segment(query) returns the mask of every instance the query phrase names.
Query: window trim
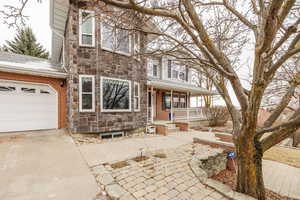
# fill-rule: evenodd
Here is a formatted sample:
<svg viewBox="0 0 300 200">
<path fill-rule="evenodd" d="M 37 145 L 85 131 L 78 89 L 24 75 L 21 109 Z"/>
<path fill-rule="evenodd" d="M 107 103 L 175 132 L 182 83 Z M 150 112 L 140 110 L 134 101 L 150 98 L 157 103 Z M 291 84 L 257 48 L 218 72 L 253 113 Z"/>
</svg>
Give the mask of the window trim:
<svg viewBox="0 0 300 200">
<path fill-rule="evenodd" d="M 79 12 L 79 46 L 84 47 L 95 47 L 95 12 L 90 10 L 88 10 L 80 9 Z M 84 12 L 89 13 L 93 15 L 91 18 L 92 20 L 92 45 L 87 44 L 83 44 L 82 41 L 82 34 L 86 34 L 84 33 L 82 33 L 82 13 Z"/>
<path fill-rule="evenodd" d="M 131 82 L 133 82 L 129 80 L 116 78 L 110 77 L 101 76 L 100 79 L 100 98 L 101 112 L 107 112 L 105 113 L 112 112 L 110 113 L 121 112 L 131 112 L 132 110 L 132 89 Z M 129 108 L 127 109 L 104 109 L 103 106 L 103 95 L 102 97 L 103 91 L 103 81 L 104 79 L 115 80 L 124 81 L 128 82 L 129 86 Z"/>
<path fill-rule="evenodd" d="M 132 44 L 132 39 L 131 34 L 128 34 L 129 40 L 129 52 L 127 52 L 121 51 L 116 49 L 116 50 L 108 48 L 109 47 L 104 47 L 103 44 L 104 39 L 103 34 L 104 36 L 103 32 L 104 28 L 103 30 L 103 22 L 100 23 L 101 28 L 100 31 L 101 39 L 100 41 L 101 45 L 101 49 L 114 53 L 115 53 L 127 56 L 131 56 L 132 54 L 132 47 L 131 42 Z M 114 33 L 114 44 L 116 44 L 117 38 L 116 36 L 118 29 L 115 29 L 113 35 Z M 127 29 L 128 33 L 130 32 Z"/>
<path fill-rule="evenodd" d="M 140 105 L 141 100 L 141 96 L 140 83 L 138 82 L 134 82 L 134 87 L 133 91 L 134 91 L 133 99 L 134 99 L 133 101 L 134 105 L 133 107 L 135 112 L 140 112 L 141 108 L 141 103 Z M 138 98 L 138 109 L 135 108 L 135 98 Z M 135 94 L 135 88 L 136 84 L 138 87 L 138 95 Z"/>
<path fill-rule="evenodd" d="M 95 112 L 95 76 L 93 75 L 79 75 L 79 111 L 82 112 Z M 82 78 L 92 78 L 92 109 L 83 109 L 82 106 Z"/>
</svg>

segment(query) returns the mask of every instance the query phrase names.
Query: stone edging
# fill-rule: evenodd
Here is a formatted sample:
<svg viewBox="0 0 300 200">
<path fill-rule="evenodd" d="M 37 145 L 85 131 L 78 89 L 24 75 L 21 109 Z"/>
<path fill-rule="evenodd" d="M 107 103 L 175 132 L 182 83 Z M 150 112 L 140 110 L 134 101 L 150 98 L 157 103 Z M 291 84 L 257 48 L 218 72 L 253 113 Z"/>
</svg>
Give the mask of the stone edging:
<svg viewBox="0 0 300 200">
<path fill-rule="evenodd" d="M 218 181 L 208 178 L 208 176 L 206 172 L 202 169 L 199 166 L 199 162 L 193 157 L 190 162 L 189 165 L 192 171 L 202 184 L 206 185 L 214 189 L 226 197 L 235 200 L 255 200 L 255 198 L 249 196 L 238 192 L 233 191 L 230 187 Z"/>
</svg>

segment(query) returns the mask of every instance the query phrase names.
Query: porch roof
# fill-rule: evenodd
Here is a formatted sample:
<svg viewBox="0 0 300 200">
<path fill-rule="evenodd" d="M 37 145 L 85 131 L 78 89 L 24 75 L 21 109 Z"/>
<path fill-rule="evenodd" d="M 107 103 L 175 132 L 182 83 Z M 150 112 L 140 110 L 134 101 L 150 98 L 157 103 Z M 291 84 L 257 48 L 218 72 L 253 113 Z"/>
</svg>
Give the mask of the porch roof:
<svg viewBox="0 0 300 200">
<path fill-rule="evenodd" d="M 172 90 L 182 92 L 190 92 L 192 96 L 203 95 L 218 95 L 218 92 L 216 91 L 210 91 L 206 89 L 194 86 L 194 85 L 183 83 L 179 83 L 166 80 L 150 79 L 152 80 L 147 80 L 147 84 L 148 86 L 152 86 L 155 88 L 168 90 Z"/>
</svg>

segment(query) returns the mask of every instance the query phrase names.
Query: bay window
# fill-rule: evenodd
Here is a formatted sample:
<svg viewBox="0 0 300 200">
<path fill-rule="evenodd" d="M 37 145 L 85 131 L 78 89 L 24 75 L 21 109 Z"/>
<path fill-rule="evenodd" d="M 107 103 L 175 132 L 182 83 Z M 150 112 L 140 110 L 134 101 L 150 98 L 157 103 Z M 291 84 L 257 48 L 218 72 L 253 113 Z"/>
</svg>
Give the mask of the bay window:
<svg viewBox="0 0 300 200">
<path fill-rule="evenodd" d="M 102 112 L 127 112 L 131 111 L 131 82 L 127 80 L 118 79 L 105 77 L 101 77 L 101 108 Z"/>
<path fill-rule="evenodd" d="M 80 9 L 79 16 L 79 42 L 80 46 L 94 47 L 95 45 L 95 20 L 94 13 L 93 11 L 81 10 Z"/>
<path fill-rule="evenodd" d="M 140 84 L 138 82 L 134 82 L 134 111 L 140 111 Z"/>
<path fill-rule="evenodd" d="M 79 108 L 80 112 L 94 112 L 95 110 L 95 80 L 94 76 L 90 75 L 79 75 Z"/>
</svg>

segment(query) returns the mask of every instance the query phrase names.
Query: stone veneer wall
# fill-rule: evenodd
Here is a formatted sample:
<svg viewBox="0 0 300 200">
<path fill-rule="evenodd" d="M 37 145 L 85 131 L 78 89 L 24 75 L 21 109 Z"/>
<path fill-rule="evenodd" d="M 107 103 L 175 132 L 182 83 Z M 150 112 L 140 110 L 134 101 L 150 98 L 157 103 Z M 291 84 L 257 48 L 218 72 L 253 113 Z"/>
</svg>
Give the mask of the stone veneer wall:
<svg viewBox="0 0 300 200">
<path fill-rule="evenodd" d="M 146 85 L 147 73 L 146 61 L 143 57 L 139 61 L 132 57 L 121 55 L 106 51 L 101 49 L 100 36 L 100 21 L 97 16 L 95 20 L 95 47 L 80 47 L 79 44 L 79 5 L 75 3 L 71 3 L 70 7 L 69 16 L 67 23 L 65 37 L 65 59 L 68 72 L 68 100 L 68 126 L 71 132 L 75 133 L 102 132 L 106 132 L 123 130 L 127 130 L 145 127 L 147 119 L 147 89 Z M 124 79 L 132 81 L 132 98 L 133 96 L 133 81 L 140 82 L 141 90 L 140 112 L 119 112 L 105 113 L 101 112 L 100 103 L 100 78 L 101 76 Z M 79 75 L 95 75 L 95 112 L 79 112 Z M 101 14 L 99 10 L 95 7 L 84 8 L 84 9 L 91 10 L 97 10 L 95 14 Z M 146 40 L 146 36 L 141 33 L 141 43 Z M 133 97 L 132 99 L 132 109 L 133 107 Z M 141 50 L 144 49 L 142 44 Z"/>
</svg>

